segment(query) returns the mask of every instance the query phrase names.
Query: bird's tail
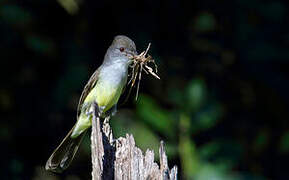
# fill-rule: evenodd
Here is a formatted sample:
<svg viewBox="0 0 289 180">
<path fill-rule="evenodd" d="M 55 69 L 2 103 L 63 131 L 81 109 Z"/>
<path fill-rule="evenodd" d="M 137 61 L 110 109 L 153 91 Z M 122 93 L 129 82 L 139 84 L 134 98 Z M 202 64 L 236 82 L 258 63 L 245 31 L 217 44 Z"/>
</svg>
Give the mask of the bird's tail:
<svg viewBox="0 0 289 180">
<path fill-rule="evenodd" d="M 74 127 L 73 127 L 66 136 L 61 143 L 54 151 L 47 161 L 46 164 L 45 169 L 48 170 L 59 173 L 66 169 L 70 164 L 74 157 L 74 156 L 78 149 L 83 138 L 86 133 L 86 131 L 81 134 L 77 137 L 75 138 L 71 138 L 72 130 L 73 132 Z"/>
</svg>

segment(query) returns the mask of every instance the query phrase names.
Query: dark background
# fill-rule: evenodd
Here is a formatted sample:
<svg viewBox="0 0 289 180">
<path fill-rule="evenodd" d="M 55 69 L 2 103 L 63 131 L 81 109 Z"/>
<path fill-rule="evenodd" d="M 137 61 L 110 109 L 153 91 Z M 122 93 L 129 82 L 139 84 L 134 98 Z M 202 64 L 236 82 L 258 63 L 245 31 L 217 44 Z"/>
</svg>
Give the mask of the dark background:
<svg viewBox="0 0 289 180">
<path fill-rule="evenodd" d="M 119 106 L 117 114 L 111 121 L 116 137 L 130 133 L 134 134 L 138 147 L 154 149 L 157 154 L 160 139 L 165 141 L 170 167 L 176 164 L 179 168 L 180 179 L 289 179 L 288 168 L 289 141 L 288 96 L 289 38 L 288 5 L 281 1 L 265 0 L 203 0 L 181 1 L 174 0 L 160 1 L 110 1 L 62 0 L 56 1 L 44 0 L 40 1 L 2 0 L 0 6 L 0 75 L 1 79 L 0 94 L 0 134 L 1 148 L 0 179 L 65 179 L 70 180 L 89 179 L 91 174 L 90 147 L 89 136 L 85 139 L 71 166 L 64 174 L 56 175 L 44 170 L 45 162 L 51 153 L 76 121 L 76 108 L 81 91 L 93 71 L 102 63 L 103 57 L 114 36 L 120 34 L 127 35 L 136 42 L 138 52 L 142 52 L 150 41 L 152 44 L 150 54 L 155 58 L 159 68 L 160 81 L 144 74 L 140 89 L 140 96 L 138 100 L 134 100 L 135 91 L 127 103 Z"/>
</svg>

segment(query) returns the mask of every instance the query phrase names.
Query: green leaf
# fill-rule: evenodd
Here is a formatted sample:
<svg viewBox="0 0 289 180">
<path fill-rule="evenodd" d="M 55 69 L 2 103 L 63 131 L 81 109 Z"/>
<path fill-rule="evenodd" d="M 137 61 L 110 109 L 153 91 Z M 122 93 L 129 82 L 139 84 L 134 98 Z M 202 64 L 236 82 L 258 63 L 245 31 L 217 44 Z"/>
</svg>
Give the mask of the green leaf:
<svg viewBox="0 0 289 180">
<path fill-rule="evenodd" d="M 222 115 L 223 113 L 222 106 L 219 104 L 215 103 L 211 103 L 201 111 L 195 114 L 194 118 L 192 121 L 192 126 L 191 124 L 192 130 L 192 131 L 196 132 L 197 131 L 203 131 L 208 129 L 214 127 Z"/>
<path fill-rule="evenodd" d="M 194 112 L 198 111 L 200 108 L 204 103 L 206 99 L 207 94 L 206 89 L 205 83 L 203 80 L 199 79 L 195 79 L 190 82 L 187 89 L 186 99 L 187 103 L 187 109 L 188 107 L 189 111 Z"/>
<path fill-rule="evenodd" d="M 219 165 L 220 167 L 224 167 L 224 169 L 229 169 L 231 168 L 239 162 L 243 149 L 243 147 L 239 144 L 235 142 L 227 140 L 216 140 L 205 144 L 198 148 L 198 150 L 199 154 L 202 159 L 202 160 L 207 161 L 214 162 L 215 165 Z"/>
<path fill-rule="evenodd" d="M 137 146 L 145 152 L 146 149 L 150 149 L 155 151 L 156 157 L 158 156 L 158 150 L 160 141 L 158 136 L 154 133 L 153 133 L 151 129 L 147 127 L 144 123 L 140 122 L 130 111 L 123 111 L 125 110 L 118 112 L 116 116 L 112 116 L 114 117 L 110 120 L 114 134 L 116 138 L 121 136 L 124 137 L 128 134 L 132 134 L 134 136 L 135 140 Z"/>
<path fill-rule="evenodd" d="M 55 46 L 54 42 L 50 39 L 38 36 L 32 35 L 27 37 L 26 40 L 27 47 L 34 51 L 38 53 L 45 54 L 50 54 L 54 52 L 55 50 Z"/>
<path fill-rule="evenodd" d="M 218 166 L 215 165 L 210 163 L 204 163 L 194 178 L 196 180 L 222 180 L 226 179 L 235 180 L 241 179 L 235 176 L 235 177 L 229 174 L 229 172 L 227 172 Z"/>
<path fill-rule="evenodd" d="M 32 18 L 30 13 L 24 9 L 18 6 L 12 5 L 2 5 L 4 6 L 0 7 L 0 17 L 5 21 L 10 24 L 19 25 L 26 25 L 31 21 L 31 17 Z"/>
<path fill-rule="evenodd" d="M 216 21 L 214 15 L 211 14 L 207 12 L 203 13 L 202 13 L 195 19 L 194 26 L 194 30 L 198 32 L 204 32 L 213 31 L 215 29 L 216 25 Z"/>
<path fill-rule="evenodd" d="M 198 156 L 196 147 L 194 143 L 190 138 L 190 137 L 186 135 L 182 135 L 180 136 L 179 147 L 179 153 L 181 161 L 181 165 L 183 170 L 183 174 L 186 179 L 190 179 L 195 175 L 197 174 L 201 166 L 200 163 L 199 156 Z"/>
<path fill-rule="evenodd" d="M 139 99 L 137 103 L 137 113 L 140 118 L 146 123 L 154 129 L 168 137 L 174 137 L 175 131 L 175 124 L 169 111 L 165 110 L 158 105 L 151 97 L 144 95 L 140 95 Z"/>
<path fill-rule="evenodd" d="M 208 160 L 209 159 L 217 154 L 217 152 L 221 149 L 220 145 L 221 147 L 221 144 L 217 142 L 213 141 L 215 142 L 210 142 L 202 146 L 198 149 L 201 157 Z"/>
<path fill-rule="evenodd" d="M 289 131 L 288 131 L 284 133 L 281 138 L 279 146 L 279 149 L 281 153 L 288 153 L 289 151 Z"/>
<path fill-rule="evenodd" d="M 265 148 L 266 148 L 267 144 L 268 146 L 269 140 L 269 134 L 268 130 L 264 129 L 262 129 L 258 134 L 256 138 L 255 139 L 254 143 L 253 148 L 255 152 L 259 152 Z"/>
</svg>

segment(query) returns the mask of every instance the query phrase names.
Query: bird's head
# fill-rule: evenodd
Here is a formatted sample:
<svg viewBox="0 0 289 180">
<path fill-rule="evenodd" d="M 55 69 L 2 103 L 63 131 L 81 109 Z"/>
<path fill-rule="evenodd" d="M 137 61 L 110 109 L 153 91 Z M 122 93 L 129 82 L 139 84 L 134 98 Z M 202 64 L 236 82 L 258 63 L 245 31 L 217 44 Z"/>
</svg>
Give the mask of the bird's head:
<svg viewBox="0 0 289 180">
<path fill-rule="evenodd" d="M 116 58 L 125 60 L 129 61 L 130 60 L 129 57 L 136 55 L 137 55 L 136 47 L 134 42 L 129 38 L 126 36 L 123 35 L 119 35 L 115 37 L 112 43 L 107 52 L 106 56 L 107 56 L 106 58 L 112 59 L 116 59 Z"/>
</svg>

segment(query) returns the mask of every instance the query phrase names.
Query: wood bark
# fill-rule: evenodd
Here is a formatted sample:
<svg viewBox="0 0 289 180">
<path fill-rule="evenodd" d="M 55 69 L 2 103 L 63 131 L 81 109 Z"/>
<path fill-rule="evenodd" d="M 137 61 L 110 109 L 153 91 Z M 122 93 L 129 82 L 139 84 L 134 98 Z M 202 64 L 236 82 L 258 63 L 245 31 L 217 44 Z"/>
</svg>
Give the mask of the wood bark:
<svg viewBox="0 0 289 180">
<path fill-rule="evenodd" d="M 115 140 L 113 137 L 112 131 L 109 124 L 109 117 L 103 120 L 99 116 L 97 109 L 97 105 L 95 105 L 93 109 L 92 129 L 91 138 L 92 176 L 92 180 L 113 180 L 111 179 L 120 180 L 177 180 L 177 165 L 170 169 L 169 170 L 166 153 L 164 147 L 164 143 L 162 140 L 160 143 L 159 153 L 160 157 L 160 167 L 154 160 L 154 152 L 150 150 L 146 150 L 144 155 L 139 148 L 135 146 L 135 141 L 133 135 L 126 134 L 126 137 L 121 137 Z"/>
</svg>

